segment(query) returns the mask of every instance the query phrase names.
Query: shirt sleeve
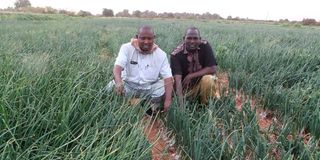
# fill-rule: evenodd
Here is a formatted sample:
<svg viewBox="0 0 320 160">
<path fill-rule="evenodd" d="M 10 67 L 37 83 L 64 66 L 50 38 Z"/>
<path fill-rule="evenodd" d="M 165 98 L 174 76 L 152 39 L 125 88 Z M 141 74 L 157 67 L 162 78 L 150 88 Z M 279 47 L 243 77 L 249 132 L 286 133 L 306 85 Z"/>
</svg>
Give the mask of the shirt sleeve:
<svg viewBox="0 0 320 160">
<path fill-rule="evenodd" d="M 209 67 L 218 65 L 217 64 L 217 62 L 215 57 L 214 52 L 210 44 L 208 43 L 206 44 L 204 44 L 204 45 L 205 61 L 203 62 L 205 62 L 204 67 Z"/>
<path fill-rule="evenodd" d="M 166 55 L 165 56 L 165 57 L 160 70 L 160 76 L 165 79 L 173 76 L 172 75 L 172 74 L 170 66 Z"/>
<path fill-rule="evenodd" d="M 170 55 L 170 65 L 172 70 L 172 74 L 175 75 L 182 75 L 181 65 L 179 59 L 178 61 L 178 57 L 175 55 Z"/>
<path fill-rule="evenodd" d="M 125 67 L 127 63 L 128 55 L 128 50 L 126 46 L 124 45 L 122 45 L 119 52 L 115 62 L 115 65 L 118 65 L 122 67 L 122 68 L 126 68 Z"/>
</svg>

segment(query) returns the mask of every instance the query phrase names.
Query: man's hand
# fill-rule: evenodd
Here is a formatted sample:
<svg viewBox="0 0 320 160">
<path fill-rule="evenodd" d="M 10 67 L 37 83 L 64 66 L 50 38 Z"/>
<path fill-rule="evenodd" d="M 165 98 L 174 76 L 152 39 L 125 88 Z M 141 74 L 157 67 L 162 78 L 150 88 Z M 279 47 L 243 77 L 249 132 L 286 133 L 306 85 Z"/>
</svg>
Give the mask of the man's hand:
<svg viewBox="0 0 320 160">
<path fill-rule="evenodd" d="M 173 83 L 173 78 L 171 77 L 164 79 L 164 86 L 165 90 L 164 101 L 164 112 L 168 111 L 169 108 L 171 104 L 172 99 Z"/>
<path fill-rule="evenodd" d="M 183 77 L 180 75 L 175 75 L 174 78 L 176 85 L 175 83 L 176 89 L 176 93 L 178 97 L 179 103 L 180 106 L 183 107 L 184 107 L 184 99 L 182 85 L 181 78 Z"/>
<path fill-rule="evenodd" d="M 188 74 L 184 79 L 182 83 L 183 88 L 188 88 L 191 81 L 193 77 L 192 78 L 191 74 Z"/>
<path fill-rule="evenodd" d="M 164 107 L 163 112 L 167 112 L 169 110 L 171 102 L 165 101 L 164 103 Z"/>
<path fill-rule="evenodd" d="M 124 93 L 124 87 L 123 82 L 121 78 L 121 73 L 123 69 L 121 66 L 117 65 L 116 64 L 113 70 L 115 85 L 115 90 L 116 94 L 121 95 L 125 94 Z"/>
<path fill-rule="evenodd" d="M 179 106 L 182 108 L 185 108 L 184 102 L 185 104 L 184 99 L 184 97 L 180 96 L 182 97 L 178 97 Z"/>
<path fill-rule="evenodd" d="M 115 91 L 117 95 L 123 95 L 124 93 L 124 86 L 122 82 L 118 83 L 116 83 L 115 86 Z"/>
</svg>

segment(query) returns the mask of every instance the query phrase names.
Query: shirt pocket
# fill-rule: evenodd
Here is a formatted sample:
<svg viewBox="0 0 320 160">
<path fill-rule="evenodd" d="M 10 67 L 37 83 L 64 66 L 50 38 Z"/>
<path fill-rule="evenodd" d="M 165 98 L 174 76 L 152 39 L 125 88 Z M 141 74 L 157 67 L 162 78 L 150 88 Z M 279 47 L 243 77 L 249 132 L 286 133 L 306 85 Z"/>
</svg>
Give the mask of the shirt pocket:
<svg viewBox="0 0 320 160">
<path fill-rule="evenodd" d="M 138 63 L 129 63 L 128 68 L 127 76 L 128 75 L 130 77 L 137 77 L 139 74 L 139 67 Z"/>
<path fill-rule="evenodd" d="M 156 64 L 149 64 L 145 65 L 142 69 L 143 69 L 143 74 L 146 80 L 149 81 L 156 81 L 159 77 L 159 70 L 157 66 L 154 65 Z"/>
</svg>

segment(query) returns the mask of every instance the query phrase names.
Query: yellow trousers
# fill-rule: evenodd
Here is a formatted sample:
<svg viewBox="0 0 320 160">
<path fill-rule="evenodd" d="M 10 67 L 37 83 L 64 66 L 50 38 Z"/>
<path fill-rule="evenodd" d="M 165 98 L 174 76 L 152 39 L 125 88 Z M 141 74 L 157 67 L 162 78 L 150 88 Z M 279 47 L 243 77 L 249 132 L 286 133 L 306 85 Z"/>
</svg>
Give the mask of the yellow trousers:
<svg viewBox="0 0 320 160">
<path fill-rule="evenodd" d="M 202 77 L 199 83 L 195 86 L 187 93 L 187 97 L 189 97 L 193 98 L 199 96 L 200 98 L 201 103 L 206 104 L 207 104 L 210 98 L 216 98 L 220 99 L 220 88 L 217 80 L 218 78 L 214 75 L 206 75 Z"/>
<path fill-rule="evenodd" d="M 187 97 L 192 98 L 194 98 L 198 96 L 200 97 L 200 100 L 202 104 L 208 104 L 209 99 L 214 98 L 220 99 L 220 86 L 218 83 L 218 78 L 214 75 L 206 75 L 202 77 L 199 83 L 192 88 L 192 89 L 187 92 Z M 129 104 L 134 106 L 139 104 L 141 101 L 141 99 L 137 98 L 132 98 L 129 100 Z"/>
</svg>

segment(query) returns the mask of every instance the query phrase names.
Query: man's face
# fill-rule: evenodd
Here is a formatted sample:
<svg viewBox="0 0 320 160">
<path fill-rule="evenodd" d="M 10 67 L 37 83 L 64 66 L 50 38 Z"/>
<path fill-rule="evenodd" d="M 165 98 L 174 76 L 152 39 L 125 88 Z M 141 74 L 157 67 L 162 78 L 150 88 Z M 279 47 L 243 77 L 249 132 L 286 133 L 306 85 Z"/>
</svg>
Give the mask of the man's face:
<svg viewBox="0 0 320 160">
<path fill-rule="evenodd" d="M 153 29 L 143 28 L 142 28 L 137 36 L 138 40 L 139 47 L 143 52 L 147 52 L 151 51 L 154 43 L 155 36 L 152 30 Z"/>
<path fill-rule="evenodd" d="M 195 29 L 191 29 L 187 30 L 185 37 L 184 38 L 184 39 L 186 46 L 187 51 L 194 51 L 199 47 L 201 40 L 201 38 L 197 30 Z"/>
</svg>

